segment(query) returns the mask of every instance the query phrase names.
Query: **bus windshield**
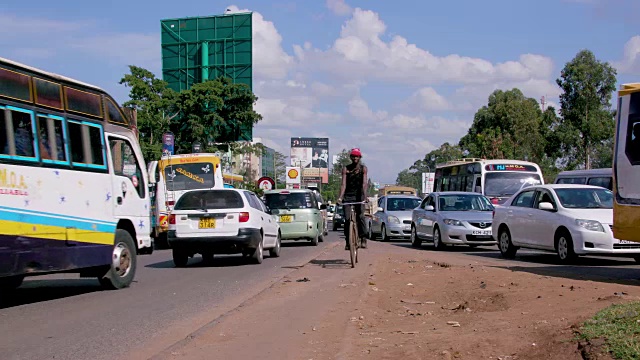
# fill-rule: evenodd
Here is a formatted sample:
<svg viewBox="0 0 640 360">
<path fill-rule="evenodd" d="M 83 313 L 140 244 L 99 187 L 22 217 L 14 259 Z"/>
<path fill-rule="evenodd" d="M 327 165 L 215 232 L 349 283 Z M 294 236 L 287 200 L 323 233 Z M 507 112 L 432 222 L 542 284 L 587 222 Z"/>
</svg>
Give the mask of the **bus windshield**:
<svg viewBox="0 0 640 360">
<path fill-rule="evenodd" d="M 485 191 L 484 195 L 492 197 L 500 197 L 511 196 L 521 189 L 533 185 L 541 184 L 541 180 L 539 175 L 534 173 L 510 172 L 487 172 L 485 176 Z"/>
<path fill-rule="evenodd" d="M 202 189 L 213 188 L 215 183 L 214 176 L 214 165 L 209 162 L 201 162 L 197 163 L 179 164 L 165 167 L 165 173 L 167 185 L 167 190 L 172 191 L 176 191 Z"/>
</svg>

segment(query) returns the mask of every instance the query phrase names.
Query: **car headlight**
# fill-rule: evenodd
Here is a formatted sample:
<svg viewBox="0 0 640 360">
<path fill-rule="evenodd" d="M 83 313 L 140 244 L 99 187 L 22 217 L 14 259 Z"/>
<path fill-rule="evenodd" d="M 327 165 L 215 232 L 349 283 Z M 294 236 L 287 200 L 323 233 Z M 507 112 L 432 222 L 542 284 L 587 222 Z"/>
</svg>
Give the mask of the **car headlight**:
<svg viewBox="0 0 640 360">
<path fill-rule="evenodd" d="M 580 219 L 576 219 L 576 224 L 581 227 L 588 230 L 600 232 L 604 232 L 604 228 L 600 222 L 593 220 Z"/>
<path fill-rule="evenodd" d="M 388 219 L 389 223 L 393 223 L 398 224 L 400 223 L 399 219 L 395 216 L 388 216 Z"/>
<path fill-rule="evenodd" d="M 464 226 L 461 221 L 453 219 L 444 219 L 444 221 L 443 221 L 446 225 L 455 226 Z"/>
</svg>

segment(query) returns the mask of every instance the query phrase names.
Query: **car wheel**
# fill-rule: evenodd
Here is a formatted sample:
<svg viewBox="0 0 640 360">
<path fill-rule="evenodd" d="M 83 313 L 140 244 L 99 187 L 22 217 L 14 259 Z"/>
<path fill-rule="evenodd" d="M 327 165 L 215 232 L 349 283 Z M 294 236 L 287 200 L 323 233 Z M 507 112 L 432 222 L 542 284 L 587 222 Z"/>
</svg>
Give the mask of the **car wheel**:
<svg viewBox="0 0 640 360">
<path fill-rule="evenodd" d="M 434 231 L 433 232 L 433 236 L 434 248 L 437 250 L 443 250 L 445 249 L 445 245 L 442 242 L 441 237 L 441 233 L 438 227 L 435 227 Z"/>
<path fill-rule="evenodd" d="M 372 225 L 373 224 L 369 223 L 368 228 L 368 233 L 367 235 L 368 239 L 373 240 L 377 239 L 376 238 L 375 234 L 374 234 L 372 229 Z"/>
<path fill-rule="evenodd" d="M 115 240 L 111 258 L 111 264 L 106 274 L 98 279 L 103 287 L 111 289 L 119 289 L 127 287 L 131 284 L 134 278 L 137 266 L 136 248 L 135 243 L 130 233 L 122 229 L 116 229 Z"/>
<path fill-rule="evenodd" d="M 499 232 L 498 246 L 502 256 L 506 258 L 511 259 L 515 257 L 518 248 L 513 245 L 510 233 L 507 228 L 502 228 Z"/>
<path fill-rule="evenodd" d="M 281 240 L 280 233 L 278 233 L 275 247 L 269 250 L 269 256 L 272 257 L 276 258 L 280 256 L 281 246 Z"/>
<path fill-rule="evenodd" d="M 556 247 L 557 253 L 559 260 L 563 263 L 569 263 L 574 261 L 577 257 L 574 251 L 573 243 L 570 233 L 563 231 L 557 234 L 556 241 Z"/>
<path fill-rule="evenodd" d="M 258 246 L 254 251 L 252 255 L 252 261 L 256 264 L 261 264 L 263 261 L 263 250 L 264 252 L 263 245 L 263 239 L 261 238 L 258 244 Z"/>
<path fill-rule="evenodd" d="M 318 246 L 319 240 L 319 234 L 316 234 L 311 240 L 311 244 L 314 246 Z"/>
<path fill-rule="evenodd" d="M 385 224 L 382 224 L 381 227 L 381 241 L 384 242 L 388 241 L 388 237 L 387 235 L 386 228 Z"/>
<path fill-rule="evenodd" d="M 186 251 L 179 249 L 173 249 L 172 252 L 173 261 L 175 266 L 178 267 L 184 267 L 187 265 L 189 257 Z"/>
<path fill-rule="evenodd" d="M 417 248 L 421 247 L 422 240 L 419 239 L 415 226 L 412 225 L 411 230 L 411 243 L 413 247 Z"/>
</svg>

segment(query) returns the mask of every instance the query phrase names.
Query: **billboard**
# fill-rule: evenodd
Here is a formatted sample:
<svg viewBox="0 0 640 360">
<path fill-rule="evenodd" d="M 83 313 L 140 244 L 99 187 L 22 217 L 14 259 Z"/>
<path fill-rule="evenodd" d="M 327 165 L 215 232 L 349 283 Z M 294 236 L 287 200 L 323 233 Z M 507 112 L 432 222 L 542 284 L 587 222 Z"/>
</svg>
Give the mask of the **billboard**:
<svg viewBox="0 0 640 360">
<path fill-rule="evenodd" d="M 234 84 L 246 84 L 252 91 L 252 12 L 211 16 L 193 17 L 161 20 L 162 79 L 168 83 L 169 87 L 178 92 L 192 88 L 193 84 L 222 77 L 230 78 Z M 231 138 L 215 139 L 219 142 L 252 140 L 252 126 L 234 129 L 224 136 Z"/>
<path fill-rule="evenodd" d="M 329 153 L 329 138 L 317 138 L 295 137 L 291 139 L 290 165 L 303 169 L 302 174 L 302 178 L 313 178 L 314 182 L 319 180 L 323 183 L 328 183 Z"/>
<path fill-rule="evenodd" d="M 433 190 L 435 179 L 435 173 L 428 173 L 424 172 L 426 173 L 422 173 L 422 194 L 428 194 L 432 192 L 433 192 Z"/>
</svg>

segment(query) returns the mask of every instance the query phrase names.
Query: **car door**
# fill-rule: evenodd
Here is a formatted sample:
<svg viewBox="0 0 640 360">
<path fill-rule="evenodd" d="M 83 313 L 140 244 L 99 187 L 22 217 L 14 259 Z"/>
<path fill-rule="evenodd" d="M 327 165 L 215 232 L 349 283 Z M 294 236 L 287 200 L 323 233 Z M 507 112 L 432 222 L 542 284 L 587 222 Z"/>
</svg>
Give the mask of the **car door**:
<svg viewBox="0 0 640 360">
<path fill-rule="evenodd" d="M 556 200 L 549 190 L 545 189 L 540 189 L 537 193 L 533 206 L 530 213 L 534 215 L 529 216 L 529 222 L 527 226 L 530 235 L 529 240 L 531 245 L 534 246 L 545 249 L 553 250 L 555 248 L 554 244 L 555 230 L 557 228 L 558 218 L 557 209 L 558 209 Z M 541 202 L 547 202 L 552 204 L 554 208 L 554 211 L 538 209 Z"/>
<path fill-rule="evenodd" d="M 419 206 L 412 211 L 412 221 L 414 225 L 417 235 L 422 236 L 424 232 L 422 226 L 422 220 L 424 217 L 424 209 L 428 200 L 428 197 L 424 199 L 423 200 Z"/>
<path fill-rule="evenodd" d="M 537 189 L 533 188 L 522 191 L 515 197 L 511 204 L 506 210 L 507 213 L 505 221 L 509 229 L 514 245 L 519 243 L 524 244 L 530 244 L 529 227 L 529 214 L 531 213 Z"/>
<path fill-rule="evenodd" d="M 382 208 L 385 198 L 384 196 L 379 199 L 375 209 L 374 208 L 374 213 L 372 217 L 372 222 L 373 232 L 376 233 L 380 233 L 381 231 L 381 218 L 382 212 L 380 212 L 378 208 Z"/>
<path fill-rule="evenodd" d="M 243 193 L 248 202 L 252 212 L 250 217 L 255 216 L 257 217 L 256 226 L 260 226 L 263 231 L 263 246 L 273 246 L 275 243 L 275 236 L 269 226 L 269 220 L 273 217 L 266 213 L 266 209 L 262 206 L 260 201 L 255 194 L 249 191 L 243 191 Z"/>
<path fill-rule="evenodd" d="M 425 206 L 433 206 L 434 210 L 430 211 L 425 209 L 423 223 L 424 232 L 426 237 L 432 239 L 433 237 L 433 230 L 434 226 L 437 221 L 437 214 L 439 210 L 437 206 L 438 202 L 438 197 L 434 195 L 430 195 L 427 202 Z"/>
<path fill-rule="evenodd" d="M 264 245 L 275 245 L 277 237 L 278 231 L 278 226 L 276 221 L 272 215 L 270 214 L 268 209 L 264 203 L 255 193 L 251 192 L 252 197 L 253 197 L 256 204 L 258 205 L 261 216 L 263 223 L 264 228 L 265 238 L 268 238 L 268 243 Z"/>
</svg>

